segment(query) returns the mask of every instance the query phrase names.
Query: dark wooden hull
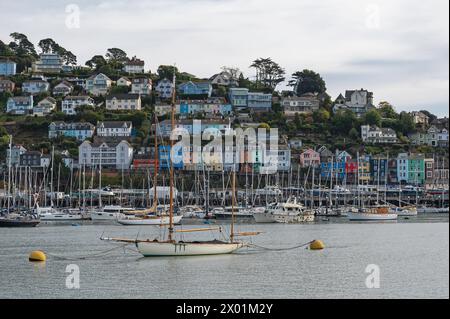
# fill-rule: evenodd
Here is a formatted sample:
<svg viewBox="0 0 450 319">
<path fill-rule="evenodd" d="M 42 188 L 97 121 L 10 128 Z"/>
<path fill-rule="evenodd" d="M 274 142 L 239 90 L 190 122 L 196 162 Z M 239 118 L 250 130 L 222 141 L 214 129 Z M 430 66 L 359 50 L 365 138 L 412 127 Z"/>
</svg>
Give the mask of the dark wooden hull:
<svg viewBox="0 0 450 319">
<path fill-rule="evenodd" d="M 40 220 L 24 220 L 4 219 L 0 219 L 0 227 L 33 227 L 37 226 L 40 222 Z"/>
</svg>

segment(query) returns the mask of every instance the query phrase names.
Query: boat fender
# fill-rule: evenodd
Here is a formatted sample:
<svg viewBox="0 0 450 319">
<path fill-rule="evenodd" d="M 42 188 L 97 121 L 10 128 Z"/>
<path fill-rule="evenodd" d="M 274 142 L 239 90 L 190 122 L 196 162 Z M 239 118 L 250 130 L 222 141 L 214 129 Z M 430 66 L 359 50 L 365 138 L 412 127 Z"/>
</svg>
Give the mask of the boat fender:
<svg viewBox="0 0 450 319">
<path fill-rule="evenodd" d="M 29 261 L 32 262 L 45 262 L 46 260 L 46 256 L 44 252 L 40 251 L 32 251 L 29 256 Z"/>
<path fill-rule="evenodd" d="M 323 250 L 325 247 L 324 243 L 320 240 L 315 240 L 311 242 L 309 248 L 312 250 Z"/>
</svg>

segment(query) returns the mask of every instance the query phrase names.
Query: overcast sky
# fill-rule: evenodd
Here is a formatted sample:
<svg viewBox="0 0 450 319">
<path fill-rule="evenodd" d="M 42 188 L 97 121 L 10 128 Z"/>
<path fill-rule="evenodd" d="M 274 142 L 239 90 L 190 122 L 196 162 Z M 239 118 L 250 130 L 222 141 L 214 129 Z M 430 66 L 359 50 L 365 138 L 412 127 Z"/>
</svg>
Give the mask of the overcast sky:
<svg viewBox="0 0 450 319">
<path fill-rule="evenodd" d="M 365 88 L 374 92 L 376 102 L 387 100 L 399 110 L 427 109 L 441 116 L 448 116 L 449 88 L 449 0 L 201 0 L 114 0 L 106 1 L 84 0 L 72 1 L 50 0 L 0 1 L 0 40 L 10 42 L 10 32 L 24 32 L 35 45 L 41 39 L 49 37 L 77 55 L 79 64 L 83 64 L 95 54 L 105 54 L 107 48 L 116 47 L 145 60 L 147 69 L 156 70 L 158 65 L 175 63 L 182 70 L 205 78 L 217 73 L 223 65 L 239 67 L 250 78 L 254 72 L 247 67 L 258 57 L 270 57 L 286 69 L 288 76 L 297 70 L 308 68 L 321 73 L 333 98 L 347 89 Z M 80 11 L 78 24 L 76 16 L 77 7 Z"/>
</svg>

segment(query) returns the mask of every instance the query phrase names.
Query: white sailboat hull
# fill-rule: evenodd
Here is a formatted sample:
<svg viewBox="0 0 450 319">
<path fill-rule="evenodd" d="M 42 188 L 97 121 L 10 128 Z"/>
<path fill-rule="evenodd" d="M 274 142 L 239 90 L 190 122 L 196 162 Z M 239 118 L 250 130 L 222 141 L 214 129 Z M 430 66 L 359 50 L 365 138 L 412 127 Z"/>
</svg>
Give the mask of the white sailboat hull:
<svg viewBox="0 0 450 319">
<path fill-rule="evenodd" d="M 184 243 L 180 242 L 176 243 L 168 243 L 154 242 L 148 241 L 150 242 L 138 242 L 136 245 L 139 252 L 145 257 L 170 256 L 191 256 L 214 255 L 230 254 L 245 246 L 243 243 L 207 243 L 209 242 L 201 243 Z"/>
<path fill-rule="evenodd" d="M 121 213 L 107 212 L 92 212 L 91 215 L 91 219 L 94 221 L 103 221 L 107 220 L 114 221 L 125 217 L 125 215 Z"/>
<path fill-rule="evenodd" d="M 40 220 L 43 221 L 71 221 L 78 220 L 76 221 L 82 220 L 85 218 L 81 215 L 61 214 L 60 214 L 54 213 L 56 214 L 50 213 L 52 214 L 43 214 L 39 215 Z"/>
<path fill-rule="evenodd" d="M 276 221 L 273 215 L 273 214 L 265 212 L 263 213 L 254 213 L 253 216 L 257 224 L 258 223 L 276 223 Z"/>
<path fill-rule="evenodd" d="M 357 213 L 349 212 L 347 216 L 349 220 L 354 221 L 372 221 L 393 220 L 397 220 L 398 216 L 397 214 L 381 214 L 361 213 Z"/>
<path fill-rule="evenodd" d="M 316 219 L 315 218 L 314 214 L 298 214 L 294 215 L 284 214 L 274 214 L 274 218 L 276 223 L 282 223 L 286 224 L 295 223 L 301 223 L 312 222 Z"/>
<path fill-rule="evenodd" d="M 155 225 L 159 226 L 162 225 L 169 225 L 171 219 L 167 216 L 163 216 L 165 217 L 147 218 L 149 219 L 141 218 L 128 218 L 118 219 L 117 222 L 123 225 L 130 226 L 141 226 L 150 225 L 148 226 Z M 174 216 L 173 219 L 173 223 L 175 224 L 179 224 L 184 216 Z"/>
</svg>

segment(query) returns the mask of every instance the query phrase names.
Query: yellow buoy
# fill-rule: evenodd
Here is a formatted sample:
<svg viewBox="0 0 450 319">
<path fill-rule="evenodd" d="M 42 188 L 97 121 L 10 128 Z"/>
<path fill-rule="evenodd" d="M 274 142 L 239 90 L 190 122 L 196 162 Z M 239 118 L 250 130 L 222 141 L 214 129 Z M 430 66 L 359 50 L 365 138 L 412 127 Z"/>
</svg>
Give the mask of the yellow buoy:
<svg viewBox="0 0 450 319">
<path fill-rule="evenodd" d="M 320 240 L 315 240 L 311 242 L 309 248 L 312 250 L 323 250 L 325 247 L 324 243 Z"/>
<path fill-rule="evenodd" d="M 29 261 L 34 262 L 41 262 L 46 261 L 46 256 L 44 252 L 40 251 L 32 251 L 29 256 Z"/>
</svg>

